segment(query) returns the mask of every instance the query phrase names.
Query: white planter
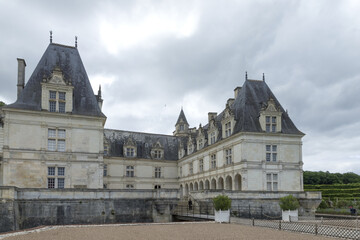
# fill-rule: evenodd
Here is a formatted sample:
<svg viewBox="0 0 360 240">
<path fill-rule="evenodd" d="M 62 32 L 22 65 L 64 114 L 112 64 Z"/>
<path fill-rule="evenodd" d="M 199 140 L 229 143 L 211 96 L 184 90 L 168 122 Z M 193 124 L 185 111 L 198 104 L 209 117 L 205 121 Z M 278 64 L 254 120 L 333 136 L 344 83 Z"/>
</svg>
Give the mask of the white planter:
<svg viewBox="0 0 360 240">
<path fill-rule="evenodd" d="M 218 210 L 220 211 L 215 211 L 215 222 L 230 222 L 230 210 Z"/>
<path fill-rule="evenodd" d="M 297 209 L 295 210 L 283 210 L 282 213 L 282 220 L 287 222 L 292 221 L 290 222 L 298 221 L 298 211 Z"/>
</svg>

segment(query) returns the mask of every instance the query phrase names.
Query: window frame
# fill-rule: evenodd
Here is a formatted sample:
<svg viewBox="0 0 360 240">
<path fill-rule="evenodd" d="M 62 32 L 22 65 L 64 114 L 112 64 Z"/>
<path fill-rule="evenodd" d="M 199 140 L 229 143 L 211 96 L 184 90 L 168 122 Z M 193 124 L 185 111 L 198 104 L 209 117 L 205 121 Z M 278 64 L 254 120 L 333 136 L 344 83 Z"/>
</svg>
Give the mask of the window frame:
<svg viewBox="0 0 360 240">
<path fill-rule="evenodd" d="M 47 166 L 47 188 L 52 189 L 56 188 L 59 189 L 63 189 L 65 188 L 66 168 L 63 166 Z"/>
<path fill-rule="evenodd" d="M 265 158 L 266 162 L 277 162 L 278 160 L 277 153 L 278 155 L 278 147 L 277 145 L 267 144 L 265 146 L 265 151 L 266 153 Z"/>
</svg>

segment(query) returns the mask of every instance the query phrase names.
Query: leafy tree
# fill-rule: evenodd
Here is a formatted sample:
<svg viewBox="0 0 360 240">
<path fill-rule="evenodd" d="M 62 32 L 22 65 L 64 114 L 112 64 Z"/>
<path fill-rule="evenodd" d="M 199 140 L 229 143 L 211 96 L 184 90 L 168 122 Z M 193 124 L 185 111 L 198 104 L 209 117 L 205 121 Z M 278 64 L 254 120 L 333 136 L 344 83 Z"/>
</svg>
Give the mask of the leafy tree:
<svg viewBox="0 0 360 240">
<path fill-rule="evenodd" d="M 340 173 L 334 173 L 319 171 L 320 172 L 305 171 L 303 175 L 304 179 L 304 184 L 318 185 L 327 184 L 329 185 L 334 184 L 341 184 L 356 183 L 360 183 L 360 176 L 354 173 L 350 172 L 342 174 Z"/>
<path fill-rule="evenodd" d="M 2 101 L 0 101 L 0 107 L 5 106 L 3 105 L 7 105 Z"/>
</svg>

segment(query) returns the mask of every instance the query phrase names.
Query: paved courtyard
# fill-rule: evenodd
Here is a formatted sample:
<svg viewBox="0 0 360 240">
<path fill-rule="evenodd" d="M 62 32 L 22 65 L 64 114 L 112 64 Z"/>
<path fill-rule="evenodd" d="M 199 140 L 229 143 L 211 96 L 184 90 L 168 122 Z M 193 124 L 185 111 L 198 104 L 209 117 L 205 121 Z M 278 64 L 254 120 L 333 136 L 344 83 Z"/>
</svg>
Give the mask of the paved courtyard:
<svg viewBox="0 0 360 240">
<path fill-rule="evenodd" d="M 166 239 L 176 240 L 185 239 L 204 239 L 208 240 L 217 239 L 242 239 L 246 240 L 253 239 L 282 240 L 282 239 L 291 240 L 316 240 L 335 239 L 305 234 L 282 231 L 265 228 L 248 226 L 236 224 L 202 223 L 197 222 L 195 223 L 188 222 L 186 223 L 157 224 L 102 225 L 93 226 L 89 225 L 83 226 L 52 226 L 24 232 L 0 235 L 1 240 L 61 240 L 75 239 L 84 240 L 107 239 L 111 240 L 120 239 L 132 239 L 136 240 L 145 239 L 153 240 Z"/>
</svg>

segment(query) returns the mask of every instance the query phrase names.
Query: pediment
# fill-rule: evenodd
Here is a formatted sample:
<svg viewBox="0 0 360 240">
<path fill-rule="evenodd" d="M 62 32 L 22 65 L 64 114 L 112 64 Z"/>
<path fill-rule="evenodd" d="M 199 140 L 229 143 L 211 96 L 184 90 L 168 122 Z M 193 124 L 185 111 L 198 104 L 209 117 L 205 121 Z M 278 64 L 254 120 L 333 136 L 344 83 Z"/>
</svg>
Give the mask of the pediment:
<svg viewBox="0 0 360 240">
<path fill-rule="evenodd" d="M 278 112 L 279 110 L 276 106 L 275 101 L 271 98 L 270 98 L 267 103 L 267 105 L 264 110 L 267 112 Z"/>
<path fill-rule="evenodd" d="M 136 146 L 136 145 L 133 139 L 131 137 L 129 138 L 128 138 L 125 144 L 125 146 Z"/>
<path fill-rule="evenodd" d="M 157 141 L 153 146 L 154 149 L 162 149 L 163 148 L 159 141 Z"/>
<path fill-rule="evenodd" d="M 61 85 L 66 85 L 63 74 L 60 68 L 59 67 L 55 67 L 48 81 L 50 83 Z"/>
</svg>

